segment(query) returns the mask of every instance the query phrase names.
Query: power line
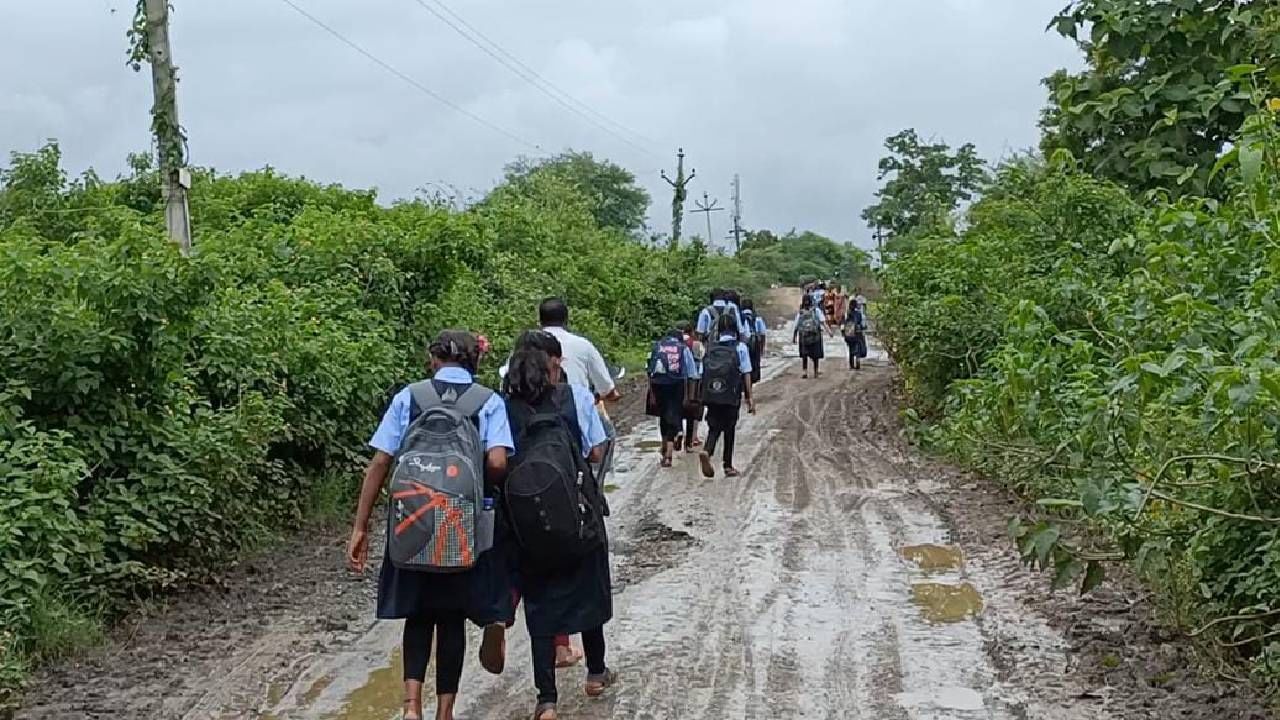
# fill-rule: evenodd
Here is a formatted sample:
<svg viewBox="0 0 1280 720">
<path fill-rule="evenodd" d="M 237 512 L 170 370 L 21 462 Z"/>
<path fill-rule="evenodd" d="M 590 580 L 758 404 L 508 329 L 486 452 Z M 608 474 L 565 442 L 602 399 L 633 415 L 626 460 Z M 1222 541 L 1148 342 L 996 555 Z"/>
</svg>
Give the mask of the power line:
<svg viewBox="0 0 1280 720">
<path fill-rule="evenodd" d="M 631 140 L 603 123 L 611 125 L 652 145 L 658 144 L 642 134 L 600 113 L 549 81 L 449 8 L 442 0 L 433 0 L 431 5 L 424 0 L 413 0 L 421 7 L 443 22 L 458 34 L 512 72 L 551 99 L 596 127 L 633 148 L 653 157 L 659 157 L 654 151 Z"/>
<path fill-rule="evenodd" d="M 295 11 L 374 63 L 416 89 L 440 103 L 484 126 L 518 143 L 539 151 L 543 150 L 538 144 L 502 127 L 447 99 L 373 54 L 302 8 L 291 0 L 280 0 Z"/>
</svg>

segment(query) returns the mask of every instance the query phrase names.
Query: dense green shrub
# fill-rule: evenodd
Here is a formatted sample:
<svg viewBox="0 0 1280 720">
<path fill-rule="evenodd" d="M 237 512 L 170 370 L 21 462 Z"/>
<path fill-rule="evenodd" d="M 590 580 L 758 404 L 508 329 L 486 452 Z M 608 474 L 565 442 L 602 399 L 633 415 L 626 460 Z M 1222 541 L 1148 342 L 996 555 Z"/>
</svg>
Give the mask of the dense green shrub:
<svg viewBox="0 0 1280 720">
<path fill-rule="evenodd" d="M 11 689 L 20 666 L 69 651 L 75 635 L 91 635 L 95 617 L 132 597 L 201 576 L 257 539 L 334 505 L 333 478 L 351 478 L 381 410 L 395 388 L 424 374 L 424 347 L 433 334 L 450 325 L 488 333 L 503 354 L 518 330 L 534 325 L 536 304 L 547 295 L 563 295 L 573 308 L 573 322 L 613 357 L 623 358 L 671 324 L 692 315 L 724 261 L 695 248 L 668 251 L 645 245 L 620 228 L 601 228 L 579 186 L 554 173 L 528 174 L 465 211 L 416 201 L 381 207 L 372 194 L 288 178 L 268 170 L 230 177 L 199 170 L 192 196 L 197 252 L 185 259 L 165 240 L 156 178 L 146 162 L 135 158 L 133 176 L 105 183 L 90 174 L 69 182 L 54 145 L 29 155 L 16 155 L 0 176 L 0 470 L 0 690 Z"/>
<path fill-rule="evenodd" d="M 1280 681 L 1280 322 L 1280 162 L 1274 116 L 1264 113 L 1252 120 L 1225 164 L 1238 159 L 1224 177 L 1233 191 L 1227 201 L 1186 198 L 1172 203 L 1153 198 L 1142 211 L 1118 189 L 1076 172 L 1064 158 L 1047 165 L 1019 162 L 1002 170 L 982 201 L 969 210 L 967 228 L 953 236 L 933 237 L 887 268 L 881 321 L 919 405 L 942 413 L 930 435 L 940 446 L 1039 500 L 1045 514 L 1012 528 L 1029 560 L 1054 573 L 1056 584 L 1091 587 L 1102 579 L 1105 560 L 1128 559 L 1161 590 L 1182 623 L 1205 626 L 1204 636 L 1250 661 L 1259 679 Z"/>
</svg>

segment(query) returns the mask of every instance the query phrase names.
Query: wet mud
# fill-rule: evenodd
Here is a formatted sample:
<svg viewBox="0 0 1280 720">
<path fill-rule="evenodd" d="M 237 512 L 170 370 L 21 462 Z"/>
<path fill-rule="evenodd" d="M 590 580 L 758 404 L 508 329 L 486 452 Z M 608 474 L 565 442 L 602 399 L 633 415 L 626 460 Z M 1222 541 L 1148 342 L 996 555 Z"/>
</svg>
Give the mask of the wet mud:
<svg viewBox="0 0 1280 720">
<path fill-rule="evenodd" d="M 610 485 L 615 618 L 607 627 L 610 666 L 620 674 L 620 685 L 598 701 L 584 697 L 582 667 L 560 671 L 561 718 L 802 718 L 916 720 L 1267 718 L 1249 692 L 1195 675 L 1180 648 L 1124 584 L 1085 600 L 1049 593 L 1044 579 L 1025 570 L 1002 532 L 1016 502 L 995 487 L 923 457 L 902 441 L 894 370 L 878 349 L 860 373 L 843 369 L 844 344 L 833 340 L 821 379 L 802 380 L 785 332 L 776 335 L 758 394 L 759 414 L 742 416 L 736 461 L 743 477 L 703 479 L 694 456 L 680 452 L 672 469 L 659 469 L 653 424 L 633 397 L 613 414 L 625 432 Z M 343 530 L 319 529 L 229 574 L 218 587 L 180 597 L 124 626 L 107 647 L 40 675 L 19 718 L 34 720 L 77 718 L 388 720 L 399 716 L 399 624 L 373 622 L 374 573 L 351 579 L 342 568 Z M 479 634 L 472 628 L 459 718 L 527 719 L 535 704 L 526 637 L 519 622 L 509 635 L 507 672 L 495 678 L 476 663 Z M 1179 662 L 1175 682 L 1154 685 L 1151 679 Z"/>
</svg>

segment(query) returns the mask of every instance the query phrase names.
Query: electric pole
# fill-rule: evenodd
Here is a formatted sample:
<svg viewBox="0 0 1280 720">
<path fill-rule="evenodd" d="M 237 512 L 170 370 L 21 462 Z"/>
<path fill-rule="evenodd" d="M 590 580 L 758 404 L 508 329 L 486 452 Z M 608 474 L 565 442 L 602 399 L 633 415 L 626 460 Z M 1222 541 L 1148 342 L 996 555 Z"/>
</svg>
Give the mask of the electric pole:
<svg viewBox="0 0 1280 720">
<path fill-rule="evenodd" d="M 712 245 L 711 213 L 724 210 L 725 209 L 717 206 L 718 200 L 710 200 L 708 194 L 704 190 L 704 195 L 702 201 L 695 201 L 697 209 L 692 212 L 703 212 L 706 218 L 707 230 L 707 244 Z"/>
<path fill-rule="evenodd" d="M 677 176 L 674 181 L 667 176 L 664 169 L 661 173 L 662 178 L 668 182 L 674 189 L 674 193 L 672 209 L 672 233 L 669 246 L 674 249 L 679 247 L 684 206 L 687 196 L 687 186 L 696 176 L 696 169 L 692 170 L 688 177 L 684 177 L 684 161 L 685 155 L 681 147 L 678 151 L 678 159 Z"/>
<path fill-rule="evenodd" d="M 733 234 L 735 250 L 735 254 L 741 251 L 741 241 L 742 231 L 741 222 L 742 218 L 741 203 L 741 189 L 740 176 L 735 173 L 732 187 L 733 197 Z"/>
<path fill-rule="evenodd" d="M 884 258 L 883 243 L 884 237 L 882 228 L 878 225 L 876 225 L 874 237 L 877 244 L 877 252 L 879 265 L 883 268 L 884 264 Z"/>
<path fill-rule="evenodd" d="M 152 112 L 154 133 L 157 145 L 163 185 L 162 192 L 165 203 L 166 224 L 169 238 L 178 245 L 184 256 L 191 252 L 191 232 L 186 190 L 190 187 L 190 174 L 185 165 L 185 140 L 178 121 L 176 95 L 177 82 L 170 49 L 168 9 L 170 0 L 144 0 L 146 27 L 145 41 L 152 71 L 154 102 Z"/>
</svg>

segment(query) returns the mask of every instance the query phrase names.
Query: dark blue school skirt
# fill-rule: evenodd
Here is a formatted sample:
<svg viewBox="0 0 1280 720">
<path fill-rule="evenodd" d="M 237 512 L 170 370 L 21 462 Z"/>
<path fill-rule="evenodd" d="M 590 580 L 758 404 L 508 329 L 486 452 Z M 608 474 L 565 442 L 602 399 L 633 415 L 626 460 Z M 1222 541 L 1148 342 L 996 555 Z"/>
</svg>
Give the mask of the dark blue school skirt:
<svg viewBox="0 0 1280 720">
<path fill-rule="evenodd" d="M 385 551 L 378 584 L 377 619 L 405 619 L 429 610 L 459 610 L 465 612 L 468 618 L 482 626 L 497 622 L 509 624 L 514 620 L 513 579 L 513 543 L 501 511 L 496 515 L 494 547 L 478 556 L 476 564 L 468 571 L 460 573 L 438 573 L 398 569 L 390 560 Z"/>
</svg>

